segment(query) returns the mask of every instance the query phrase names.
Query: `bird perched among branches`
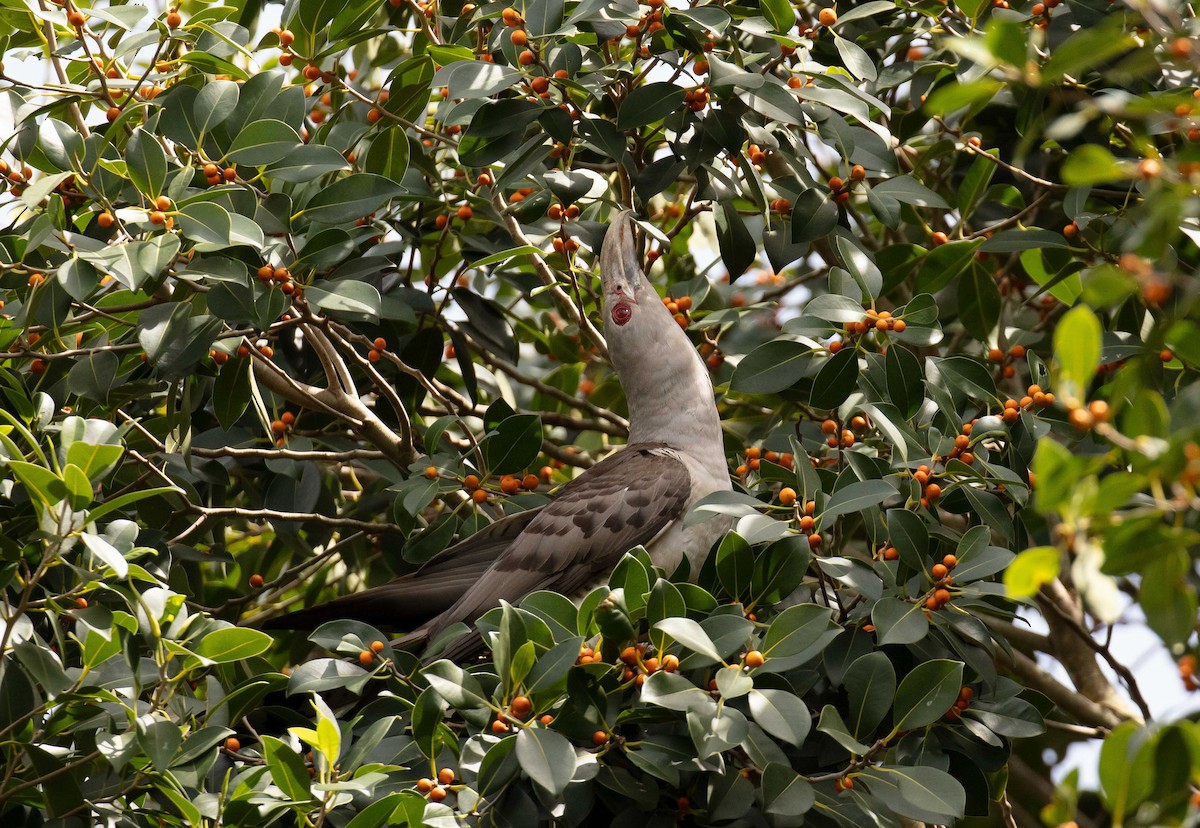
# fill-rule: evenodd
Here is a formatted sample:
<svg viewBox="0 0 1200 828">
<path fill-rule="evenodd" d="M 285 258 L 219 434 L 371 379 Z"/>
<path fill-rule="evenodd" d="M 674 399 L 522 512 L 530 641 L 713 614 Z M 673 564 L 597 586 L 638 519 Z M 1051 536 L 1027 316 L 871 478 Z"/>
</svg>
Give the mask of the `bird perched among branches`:
<svg viewBox="0 0 1200 828">
<path fill-rule="evenodd" d="M 656 565 L 671 573 L 686 556 L 697 573 L 713 541 L 724 531 L 726 521 L 715 519 L 684 526 L 684 518 L 695 503 L 707 494 L 731 488 L 719 417 L 708 372 L 699 355 L 643 273 L 629 213 L 621 213 L 606 234 L 601 255 L 605 332 L 612 361 L 628 401 L 630 427 L 628 445 L 576 477 L 547 505 L 505 517 L 436 556 L 420 570 L 376 587 L 267 621 L 267 629 L 307 629 L 335 619 L 351 618 L 387 628 L 412 630 L 395 644 L 406 649 L 418 648 L 458 621 L 470 625 L 503 600 L 515 602 L 540 589 L 577 597 L 602 582 L 626 551 L 643 544 Z"/>
</svg>

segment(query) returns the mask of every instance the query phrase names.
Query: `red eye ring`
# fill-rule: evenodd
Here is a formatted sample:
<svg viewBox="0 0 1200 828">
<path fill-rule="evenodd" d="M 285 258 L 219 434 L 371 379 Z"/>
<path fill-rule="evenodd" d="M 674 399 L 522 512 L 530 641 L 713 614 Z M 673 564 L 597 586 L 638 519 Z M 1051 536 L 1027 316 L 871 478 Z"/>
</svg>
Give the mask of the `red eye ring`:
<svg viewBox="0 0 1200 828">
<path fill-rule="evenodd" d="M 628 304 L 622 303 L 618 303 L 611 308 L 610 315 L 615 324 L 622 326 L 629 322 L 632 316 L 632 309 Z"/>
</svg>

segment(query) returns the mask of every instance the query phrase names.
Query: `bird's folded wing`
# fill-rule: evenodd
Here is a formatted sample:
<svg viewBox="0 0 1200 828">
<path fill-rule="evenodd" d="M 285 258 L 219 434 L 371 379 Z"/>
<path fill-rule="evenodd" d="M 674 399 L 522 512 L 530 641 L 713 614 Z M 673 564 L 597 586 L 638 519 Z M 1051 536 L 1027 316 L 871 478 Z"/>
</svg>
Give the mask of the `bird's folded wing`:
<svg viewBox="0 0 1200 828">
<path fill-rule="evenodd" d="M 676 520 L 682 519 L 691 499 L 691 479 L 686 467 L 671 450 L 660 444 L 639 444 L 617 452 L 569 483 L 555 500 L 541 509 L 509 547 L 458 602 L 430 625 L 431 638 L 447 625 L 459 621 L 469 624 L 504 599 L 515 603 L 534 590 L 550 589 L 570 597 L 600 581 L 632 546 L 648 545 Z"/>
<path fill-rule="evenodd" d="M 377 587 L 346 595 L 325 604 L 270 619 L 262 625 L 262 629 L 312 629 L 330 620 L 350 618 L 386 628 L 411 629 L 427 621 L 453 605 L 486 571 L 545 506 L 503 517 L 434 557 L 418 572 L 402 576 Z"/>
</svg>

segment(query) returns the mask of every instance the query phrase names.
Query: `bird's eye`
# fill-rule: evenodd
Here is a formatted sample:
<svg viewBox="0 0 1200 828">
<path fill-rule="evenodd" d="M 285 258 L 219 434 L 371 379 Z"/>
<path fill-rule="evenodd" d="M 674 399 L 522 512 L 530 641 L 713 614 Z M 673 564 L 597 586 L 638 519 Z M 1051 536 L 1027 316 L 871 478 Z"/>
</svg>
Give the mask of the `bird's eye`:
<svg viewBox="0 0 1200 828">
<path fill-rule="evenodd" d="M 628 304 L 622 303 L 618 303 L 613 306 L 610 312 L 613 322 L 619 326 L 626 324 L 632 318 L 632 310 Z"/>
</svg>

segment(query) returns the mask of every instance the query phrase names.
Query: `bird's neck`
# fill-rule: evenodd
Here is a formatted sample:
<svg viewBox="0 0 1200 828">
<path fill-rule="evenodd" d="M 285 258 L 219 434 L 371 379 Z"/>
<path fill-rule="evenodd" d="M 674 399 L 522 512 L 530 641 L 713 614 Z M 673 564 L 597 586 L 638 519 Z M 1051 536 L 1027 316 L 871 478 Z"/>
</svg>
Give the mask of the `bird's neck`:
<svg viewBox="0 0 1200 828">
<path fill-rule="evenodd" d="M 717 480 L 728 478 L 721 427 L 708 370 L 688 338 L 652 292 L 641 306 L 642 313 L 636 326 L 631 324 L 618 335 L 609 337 L 610 352 L 628 403 L 630 428 L 629 443 L 661 442 L 696 457 Z"/>
</svg>

